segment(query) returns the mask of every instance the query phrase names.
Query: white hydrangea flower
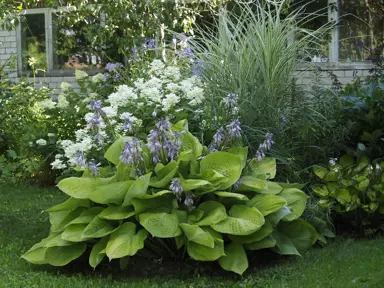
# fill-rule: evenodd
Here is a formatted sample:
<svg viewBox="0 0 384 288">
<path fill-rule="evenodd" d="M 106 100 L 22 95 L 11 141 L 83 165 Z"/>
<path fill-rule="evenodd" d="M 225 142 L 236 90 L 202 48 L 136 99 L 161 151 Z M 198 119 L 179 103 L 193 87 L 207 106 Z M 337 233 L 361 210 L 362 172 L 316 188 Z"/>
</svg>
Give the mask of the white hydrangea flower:
<svg viewBox="0 0 384 288">
<path fill-rule="evenodd" d="M 65 92 L 72 88 L 73 88 L 72 84 L 71 84 L 67 82 L 62 82 L 60 86 L 60 87 L 63 93 L 64 92 Z"/>
<path fill-rule="evenodd" d="M 57 143 L 63 148 L 66 148 L 74 144 L 73 143 L 71 140 L 62 140 Z"/>
<path fill-rule="evenodd" d="M 154 88 L 161 89 L 163 84 L 163 81 L 160 79 L 156 77 L 153 77 L 150 79 L 145 83 L 147 89 L 148 88 Z"/>
<path fill-rule="evenodd" d="M 180 100 L 180 99 L 176 94 L 172 93 L 169 94 L 168 93 L 162 101 L 162 106 L 163 106 L 162 110 L 166 112 L 168 111 L 177 104 Z"/>
<path fill-rule="evenodd" d="M 87 79 L 89 77 L 87 73 L 85 71 L 81 70 L 75 70 L 75 77 L 77 81 L 81 81 Z"/>
<path fill-rule="evenodd" d="M 53 133 L 48 133 L 47 136 L 50 137 L 54 137 L 57 136 Z"/>
<path fill-rule="evenodd" d="M 166 89 L 170 91 L 172 93 L 174 93 L 180 90 L 180 86 L 178 84 L 171 82 L 172 83 L 168 83 L 166 86 Z"/>
<path fill-rule="evenodd" d="M 92 77 L 92 82 L 96 84 L 103 82 L 104 80 L 103 74 L 99 73 L 93 76 Z"/>
<path fill-rule="evenodd" d="M 192 101 L 189 102 L 190 105 L 194 106 L 202 103 L 204 99 L 204 94 L 203 96 L 204 91 L 202 88 L 198 87 L 194 87 L 194 88 L 187 92 L 186 94 L 186 98 Z"/>
<path fill-rule="evenodd" d="M 89 132 L 85 129 L 80 129 L 76 131 L 75 130 L 76 141 L 80 142 L 82 138 L 83 139 L 87 134 Z"/>
<path fill-rule="evenodd" d="M 46 99 L 41 101 L 40 101 L 36 103 L 36 106 L 44 110 L 48 110 L 53 109 L 56 107 L 56 102 L 55 102 L 51 99 Z"/>
<path fill-rule="evenodd" d="M 179 80 L 181 76 L 179 68 L 174 66 L 169 66 L 165 68 L 161 76 L 162 79 L 177 80 Z"/>
<path fill-rule="evenodd" d="M 154 87 L 150 88 L 149 86 L 141 91 L 141 97 L 145 98 L 148 101 L 155 103 L 161 103 L 161 100 L 162 96 L 161 92 L 158 88 Z"/>
<path fill-rule="evenodd" d="M 134 82 L 134 86 L 135 86 L 137 90 L 141 90 L 147 87 L 146 86 L 146 85 L 143 78 L 139 78 L 135 81 Z"/>
<path fill-rule="evenodd" d="M 69 102 L 67 100 L 65 95 L 63 94 L 59 94 L 58 98 L 58 102 L 57 107 L 62 109 L 63 108 L 67 108 L 69 106 Z"/>
<path fill-rule="evenodd" d="M 130 102 L 130 101 L 137 100 L 138 96 L 135 92 L 133 88 L 126 85 L 122 85 L 118 86 L 117 91 L 108 96 L 108 100 L 112 107 L 119 107 L 124 106 Z"/>
<path fill-rule="evenodd" d="M 53 170 L 61 170 L 67 168 L 67 166 L 62 160 L 58 159 L 55 160 L 55 161 L 50 164 L 51 165 Z"/>
<path fill-rule="evenodd" d="M 36 142 L 37 145 L 42 146 L 46 146 L 47 145 L 47 141 L 43 139 L 38 139 Z"/>
<path fill-rule="evenodd" d="M 101 108 L 102 110 L 105 114 L 107 118 L 113 118 L 117 116 L 117 109 L 114 107 L 110 106 L 106 106 L 106 107 Z"/>
<path fill-rule="evenodd" d="M 156 75 L 160 75 L 161 74 L 163 69 L 165 68 L 165 65 L 161 60 L 157 59 L 156 59 L 152 61 L 152 62 L 149 66 L 149 73 L 152 73 Z"/>
<path fill-rule="evenodd" d="M 56 154 L 55 157 L 55 159 L 61 159 L 65 156 L 62 154 Z"/>
</svg>

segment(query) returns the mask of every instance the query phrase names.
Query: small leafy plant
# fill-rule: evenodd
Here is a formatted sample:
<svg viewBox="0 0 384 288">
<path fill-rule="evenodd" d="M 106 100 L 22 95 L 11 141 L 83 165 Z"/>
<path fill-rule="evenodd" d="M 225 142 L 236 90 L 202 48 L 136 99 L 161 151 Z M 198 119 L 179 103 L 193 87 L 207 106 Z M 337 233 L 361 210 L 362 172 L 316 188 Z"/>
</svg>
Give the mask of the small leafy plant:
<svg viewBox="0 0 384 288">
<path fill-rule="evenodd" d="M 183 259 L 187 255 L 197 261 L 218 261 L 223 269 L 241 274 L 248 268 L 247 250 L 256 250 L 269 248 L 282 255 L 299 255 L 311 247 L 317 240 L 319 235 L 313 226 L 299 218 L 305 209 L 307 197 L 300 189 L 302 185 L 271 182 L 276 174 L 276 160 L 271 158 L 247 159 L 248 149 L 241 146 L 241 129 L 237 120 L 219 130 L 213 138 L 212 145 L 205 147 L 188 130 L 187 122 L 183 120 L 173 125 L 163 118 L 148 135 L 146 143 L 133 137 L 122 137 L 112 144 L 105 153 L 105 157 L 114 167 L 103 167 L 78 155 L 77 160 L 85 169 L 83 177 L 72 177 L 60 181 L 58 187 L 70 197 L 67 201 L 46 210 L 50 214 L 51 230 L 49 236 L 32 247 L 22 257 L 31 263 L 63 266 L 81 256 L 86 250 L 90 249 L 89 264 L 94 268 L 105 258 L 118 259 L 126 264 L 127 257 L 135 255 L 154 258 L 167 257 Z M 259 150 L 270 149 L 272 137 L 268 136 Z"/>
<path fill-rule="evenodd" d="M 335 159 L 330 159 L 328 168 L 317 166 L 314 167 L 314 172 L 317 177 L 321 179 L 323 183 L 312 187 L 315 194 L 320 197 L 318 205 L 324 208 L 331 208 L 339 215 L 345 216 L 350 222 L 354 226 L 360 229 L 372 228 L 376 231 L 380 228 L 380 221 L 383 217 L 384 213 L 384 161 L 379 159 L 371 162 L 367 157 L 355 158 L 349 155 L 343 155 L 338 163 Z M 373 232 L 373 229 L 368 230 Z"/>
</svg>

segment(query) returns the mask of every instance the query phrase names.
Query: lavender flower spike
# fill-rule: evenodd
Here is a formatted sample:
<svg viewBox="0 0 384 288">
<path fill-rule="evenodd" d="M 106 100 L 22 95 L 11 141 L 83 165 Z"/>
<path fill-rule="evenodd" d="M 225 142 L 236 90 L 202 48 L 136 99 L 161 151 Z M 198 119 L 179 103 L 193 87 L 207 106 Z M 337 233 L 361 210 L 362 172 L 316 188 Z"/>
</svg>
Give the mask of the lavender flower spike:
<svg viewBox="0 0 384 288">
<path fill-rule="evenodd" d="M 221 126 L 213 137 L 213 142 L 217 145 L 223 144 L 222 143 L 225 137 L 224 133 L 225 133 L 223 126 L 222 128 Z"/>
<path fill-rule="evenodd" d="M 102 101 L 100 100 L 96 100 L 92 101 L 88 107 L 88 108 L 92 110 L 99 111 L 101 109 L 102 105 Z"/>
<path fill-rule="evenodd" d="M 92 173 L 93 178 L 98 176 L 100 172 L 98 167 L 102 164 L 100 163 L 96 164 L 93 159 L 89 162 L 88 166 Z"/>
<path fill-rule="evenodd" d="M 171 182 L 170 189 L 175 195 L 178 200 L 180 200 L 183 190 L 183 189 L 179 180 L 177 179 L 173 179 Z"/>
<path fill-rule="evenodd" d="M 232 108 L 237 106 L 237 97 L 239 96 L 233 93 L 229 93 L 225 99 L 224 98 L 223 102 L 227 107 Z"/>
<path fill-rule="evenodd" d="M 157 129 L 161 132 L 169 131 L 170 129 L 170 124 L 168 120 L 166 119 L 162 119 L 155 124 L 155 125 Z"/>
<path fill-rule="evenodd" d="M 234 186 L 233 184 L 234 189 L 238 189 L 242 182 L 241 178 L 240 180 L 239 178 L 234 184 Z"/>
<path fill-rule="evenodd" d="M 80 151 L 80 150 L 76 150 L 78 151 L 75 151 L 74 158 L 75 162 L 79 167 L 84 168 L 86 167 L 86 161 L 84 157 L 83 152 Z"/>
<path fill-rule="evenodd" d="M 238 120 L 234 120 L 234 121 L 230 123 L 230 124 L 226 126 L 228 130 L 229 137 L 232 139 L 241 137 L 241 132 L 240 121 Z"/>
<path fill-rule="evenodd" d="M 196 207 L 192 204 L 194 204 L 193 196 L 192 194 L 188 194 L 185 199 L 184 201 L 184 205 L 186 206 L 189 211 L 190 209 L 190 211 L 194 209 Z"/>
</svg>

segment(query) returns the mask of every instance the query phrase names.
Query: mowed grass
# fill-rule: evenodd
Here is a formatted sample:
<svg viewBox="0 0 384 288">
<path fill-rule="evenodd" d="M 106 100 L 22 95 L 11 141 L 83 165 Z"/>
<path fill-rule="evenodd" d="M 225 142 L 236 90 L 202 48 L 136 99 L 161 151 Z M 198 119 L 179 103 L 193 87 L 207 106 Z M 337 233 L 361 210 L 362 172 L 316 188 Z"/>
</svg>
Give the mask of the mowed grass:
<svg viewBox="0 0 384 288">
<path fill-rule="evenodd" d="M 384 287 L 384 239 L 357 240 L 338 238 L 323 248 L 315 248 L 301 257 L 282 257 L 266 252 L 255 253 L 250 256 L 250 267 L 243 277 L 221 271 L 217 264 L 196 264 L 193 260 L 180 263 L 169 261 L 133 259 L 126 270 L 120 271 L 117 264 L 105 262 L 96 272 L 87 267 L 87 256 L 66 267 L 57 267 L 31 265 L 19 257 L 34 244 L 48 235 L 49 229 L 48 213 L 40 213 L 44 209 L 64 201 L 67 197 L 55 188 L 48 189 L 0 184 L 0 287 L 25 287 L 29 288 L 68 287 L 74 288 L 99 287 L 253 287 L 317 287 L 321 288 L 378 287 Z"/>
</svg>

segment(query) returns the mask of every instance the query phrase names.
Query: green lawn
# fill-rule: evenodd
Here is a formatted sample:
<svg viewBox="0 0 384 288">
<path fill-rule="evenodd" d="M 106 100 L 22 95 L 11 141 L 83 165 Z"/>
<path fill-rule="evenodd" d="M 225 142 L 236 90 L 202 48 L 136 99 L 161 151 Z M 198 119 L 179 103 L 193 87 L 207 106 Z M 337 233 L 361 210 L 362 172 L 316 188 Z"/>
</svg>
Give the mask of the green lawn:
<svg viewBox="0 0 384 288">
<path fill-rule="evenodd" d="M 301 258 L 284 258 L 275 256 L 266 252 L 256 253 L 250 257 L 250 268 L 243 277 L 223 272 L 214 264 L 197 265 L 190 260 L 185 263 L 133 260 L 128 269 L 122 272 L 114 266 L 106 264 L 94 272 L 86 266 L 87 259 L 85 258 L 68 267 L 60 268 L 31 265 L 19 257 L 31 246 L 47 236 L 49 230 L 48 215 L 40 211 L 66 199 L 65 195 L 54 189 L 46 189 L 0 184 L 0 287 L 41 287 L 45 288 L 52 287 L 91 288 L 108 287 L 266 287 L 326 287 L 333 288 L 340 287 L 344 288 L 355 287 L 384 287 L 384 239 L 365 240 L 337 239 L 324 248 L 315 248 Z"/>
</svg>

